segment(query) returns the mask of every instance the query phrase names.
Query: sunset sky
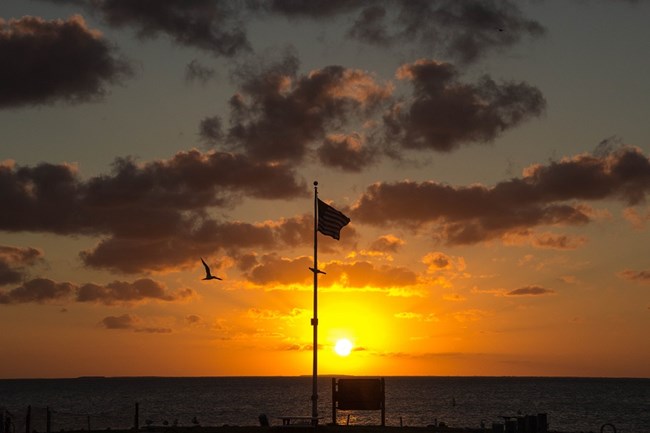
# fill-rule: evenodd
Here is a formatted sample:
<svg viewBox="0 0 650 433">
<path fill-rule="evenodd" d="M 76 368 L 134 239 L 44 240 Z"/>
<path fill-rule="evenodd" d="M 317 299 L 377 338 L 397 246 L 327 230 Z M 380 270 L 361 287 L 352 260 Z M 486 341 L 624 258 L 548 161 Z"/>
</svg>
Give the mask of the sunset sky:
<svg viewBox="0 0 650 433">
<path fill-rule="evenodd" d="M 650 0 L 249 0 L 0 0 L 0 296 L 0 377 L 311 375 L 312 339 L 313 181 L 319 181 L 318 197 L 351 218 L 338 241 L 319 234 L 319 341 L 320 374 L 650 377 L 650 55 Z M 342 337 L 352 341 L 352 352 L 343 358 L 333 350 Z M 202 256 L 221 280 L 203 281 Z"/>
</svg>

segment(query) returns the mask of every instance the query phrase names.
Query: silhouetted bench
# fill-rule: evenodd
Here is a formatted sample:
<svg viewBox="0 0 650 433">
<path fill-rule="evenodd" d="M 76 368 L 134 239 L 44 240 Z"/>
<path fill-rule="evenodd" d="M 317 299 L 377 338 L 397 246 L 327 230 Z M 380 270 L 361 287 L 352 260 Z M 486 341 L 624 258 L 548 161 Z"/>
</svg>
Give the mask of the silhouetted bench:
<svg viewBox="0 0 650 433">
<path fill-rule="evenodd" d="M 274 418 L 282 420 L 282 426 L 297 425 L 310 425 L 324 417 L 320 416 L 315 417 L 309 416 L 302 416 L 285 415 L 281 416 L 275 416 Z"/>
</svg>

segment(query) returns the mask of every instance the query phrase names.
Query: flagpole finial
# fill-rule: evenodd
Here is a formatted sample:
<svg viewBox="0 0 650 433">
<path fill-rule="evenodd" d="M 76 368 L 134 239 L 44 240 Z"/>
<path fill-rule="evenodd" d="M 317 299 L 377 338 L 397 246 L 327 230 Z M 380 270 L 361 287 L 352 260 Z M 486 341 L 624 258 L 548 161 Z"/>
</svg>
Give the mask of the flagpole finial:
<svg viewBox="0 0 650 433">
<path fill-rule="evenodd" d="M 318 181 L 314 181 L 313 184 L 314 186 L 318 186 Z"/>
</svg>

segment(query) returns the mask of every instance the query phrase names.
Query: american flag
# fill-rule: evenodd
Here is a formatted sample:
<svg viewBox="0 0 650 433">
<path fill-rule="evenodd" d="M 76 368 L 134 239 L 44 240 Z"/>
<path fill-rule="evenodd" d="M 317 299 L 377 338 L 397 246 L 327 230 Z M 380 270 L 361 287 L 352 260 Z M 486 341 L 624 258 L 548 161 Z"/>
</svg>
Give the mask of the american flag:
<svg viewBox="0 0 650 433">
<path fill-rule="evenodd" d="M 345 215 L 336 209 L 330 206 L 318 198 L 318 223 L 317 228 L 322 234 L 330 236 L 337 240 L 340 240 L 340 230 L 350 222 L 350 218 Z"/>
</svg>

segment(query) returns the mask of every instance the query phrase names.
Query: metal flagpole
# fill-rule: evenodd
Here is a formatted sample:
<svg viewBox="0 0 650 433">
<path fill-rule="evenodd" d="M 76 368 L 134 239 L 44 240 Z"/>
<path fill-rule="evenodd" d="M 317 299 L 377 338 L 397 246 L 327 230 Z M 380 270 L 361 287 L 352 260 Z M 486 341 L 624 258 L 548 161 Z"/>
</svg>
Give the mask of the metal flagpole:
<svg viewBox="0 0 650 433">
<path fill-rule="evenodd" d="M 314 290 L 313 299 L 313 317 L 311 323 L 313 327 L 313 367 L 312 390 L 312 423 L 317 426 L 318 409 L 317 405 L 318 399 L 317 372 L 317 352 L 318 348 L 317 339 L 317 331 L 318 323 L 317 304 L 318 300 L 317 293 L 318 272 L 317 248 L 318 202 L 318 182 L 314 180 L 314 256 L 314 262 L 312 271 L 313 273 L 313 286 Z"/>
</svg>

